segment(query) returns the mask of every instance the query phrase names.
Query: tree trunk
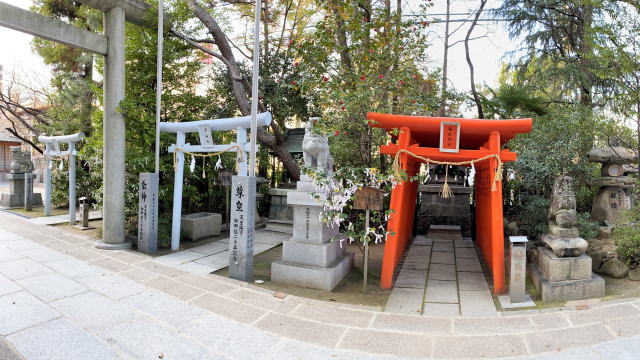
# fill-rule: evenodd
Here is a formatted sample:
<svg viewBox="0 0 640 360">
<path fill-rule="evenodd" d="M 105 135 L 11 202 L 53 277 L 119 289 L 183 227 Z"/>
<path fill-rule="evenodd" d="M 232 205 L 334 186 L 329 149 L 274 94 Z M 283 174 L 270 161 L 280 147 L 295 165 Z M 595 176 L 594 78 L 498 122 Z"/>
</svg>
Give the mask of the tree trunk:
<svg viewBox="0 0 640 360">
<path fill-rule="evenodd" d="M 470 57 L 469 46 L 469 39 L 486 4 L 487 0 L 482 0 L 479 8 L 469 29 L 465 38 L 465 42 L 466 59 L 469 66 L 470 72 L 471 89 L 473 94 L 474 100 L 476 104 L 478 112 L 478 117 L 483 120 L 484 116 L 483 109 L 475 86 L 474 73 L 474 69 L 473 64 Z"/>
<path fill-rule="evenodd" d="M 246 116 L 251 114 L 249 98 L 246 91 L 245 84 L 250 84 L 248 80 L 243 79 L 238 65 L 227 37 L 214 18 L 200 6 L 196 0 L 190 0 L 188 4 L 191 10 L 207 29 L 211 35 L 223 58 L 231 79 L 232 94 L 241 113 Z M 283 166 L 287 169 L 293 180 L 299 180 L 300 172 L 297 164 L 290 153 L 286 150 L 281 130 L 276 121 L 272 121 L 271 126 L 275 135 L 269 133 L 262 128 L 258 128 L 256 136 L 257 141 L 270 149 L 281 159 Z M 249 166 L 255 166 L 254 163 Z"/>
</svg>

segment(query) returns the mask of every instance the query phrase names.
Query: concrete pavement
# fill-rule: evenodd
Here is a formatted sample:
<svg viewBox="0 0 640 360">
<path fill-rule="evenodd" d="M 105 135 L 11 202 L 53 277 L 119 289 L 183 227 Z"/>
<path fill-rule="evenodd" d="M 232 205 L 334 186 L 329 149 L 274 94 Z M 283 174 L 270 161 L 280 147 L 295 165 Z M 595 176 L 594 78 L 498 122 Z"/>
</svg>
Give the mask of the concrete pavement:
<svg viewBox="0 0 640 360">
<path fill-rule="evenodd" d="M 213 275 L 192 274 L 153 262 L 148 256 L 130 251 L 96 250 L 92 239 L 56 228 L 32 224 L 14 215 L 0 212 L 0 333 L 27 359 L 352 359 L 386 359 L 409 358 L 440 359 L 503 358 L 546 359 L 635 359 L 640 350 L 640 299 L 630 299 L 554 309 L 507 312 L 483 318 L 389 314 L 370 307 L 330 303 L 287 295 L 282 298 L 265 289 Z"/>
</svg>

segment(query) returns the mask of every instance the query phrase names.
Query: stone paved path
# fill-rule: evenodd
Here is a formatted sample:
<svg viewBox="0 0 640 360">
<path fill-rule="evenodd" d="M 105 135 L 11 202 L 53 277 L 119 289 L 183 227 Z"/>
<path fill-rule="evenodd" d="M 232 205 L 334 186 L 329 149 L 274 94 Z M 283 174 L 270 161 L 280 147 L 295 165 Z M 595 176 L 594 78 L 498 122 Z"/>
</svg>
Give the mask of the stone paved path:
<svg viewBox="0 0 640 360">
<path fill-rule="evenodd" d="M 14 215 L 0 213 L 0 336 L 4 337 L 27 359 L 67 360 L 124 359 L 185 359 L 395 359 L 402 358 L 441 359 L 503 358 L 526 359 L 637 359 L 640 352 L 640 300 L 634 299 L 582 306 L 577 311 L 575 304 L 562 308 L 499 313 L 492 317 L 439 317 L 382 313 L 370 307 L 323 302 L 289 295 L 283 298 L 275 297 L 272 291 L 213 275 L 197 275 L 153 262 L 150 257 L 130 251 L 110 251 L 95 249 L 92 239 L 55 228 L 31 224 Z"/>
<path fill-rule="evenodd" d="M 155 258 L 156 262 L 182 270 L 190 273 L 199 274 L 209 274 L 229 266 L 229 238 L 225 238 L 217 241 L 185 250 L 169 254 Z M 255 230 L 254 254 L 257 255 L 281 244 L 284 240 L 288 239 L 291 235 L 285 233 L 262 230 Z"/>
<path fill-rule="evenodd" d="M 427 236 L 420 235 L 415 238 L 406 253 L 405 258 L 384 312 L 408 314 L 420 314 L 430 316 L 462 316 L 473 317 L 496 316 L 497 312 L 472 239 L 462 238 L 459 227 L 432 226 Z"/>
</svg>

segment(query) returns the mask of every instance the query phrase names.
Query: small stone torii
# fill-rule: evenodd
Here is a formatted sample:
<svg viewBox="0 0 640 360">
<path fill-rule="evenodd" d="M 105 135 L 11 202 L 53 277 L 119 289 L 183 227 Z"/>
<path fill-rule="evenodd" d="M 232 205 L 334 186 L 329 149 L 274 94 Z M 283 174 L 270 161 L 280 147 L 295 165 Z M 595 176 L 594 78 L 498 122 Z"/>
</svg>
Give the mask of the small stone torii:
<svg viewBox="0 0 640 360">
<path fill-rule="evenodd" d="M 68 178 L 69 184 L 69 224 L 74 225 L 76 221 L 76 171 L 75 160 L 77 153 L 75 147 L 75 143 L 83 140 L 85 137 L 84 133 L 80 132 L 72 135 L 52 136 L 39 136 L 38 141 L 46 145 L 44 154 L 46 161 L 45 172 L 44 176 L 45 184 L 44 215 L 51 216 L 51 202 L 52 182 L 51 177 L 52 157 L 69 157 L 69 174 Z M 63 152 L 60 148 L 60 143 L 67 143 L 69 148 Z"/>
<path fill-rule="evenodd" d="M 247 130 L 251 125 L 251 116 L 245 116 L 236 118 L 214 119 L 179 123 L 171 122 L 161 122 L 159 128 L 163 132 L 176 133 L 176 142 L 168 148 L 169 153 L 174 153 L 175 161 L 175 170 L 172 224 L 171 250 L 178 250 L 180 237 L 182 204 L 182 193 L 184 169 L 184 153 L 212 153 L 237 152 L 238 175 L 247 177 L 248 165 L 248 159 L 247 154 L 250 150 L 250 145 L 247 141 Z M 236 130 L 236 143 L 217 145 L 213 143 L 211 131 L 229 131 Z M 257 114 L 257 126 L 268 126 L 272 121 L 271 112 Z M 200 145 L 193 145 L 185 142 L 187 133 L 198 133 Z"/>
</svg>

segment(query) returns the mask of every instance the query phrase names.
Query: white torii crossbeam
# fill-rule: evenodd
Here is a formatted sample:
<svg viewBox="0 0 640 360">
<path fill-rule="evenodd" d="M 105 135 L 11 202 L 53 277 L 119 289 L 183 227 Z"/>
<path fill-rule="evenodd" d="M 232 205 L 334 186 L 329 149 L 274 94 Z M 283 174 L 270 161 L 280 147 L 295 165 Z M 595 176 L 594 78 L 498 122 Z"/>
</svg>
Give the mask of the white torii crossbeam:
<svg viewBox="0 0 640 360">
<path fill-rule="evenodd" d="M 170 122 L 161 122 L 159 128 L 161 132 L 176 133 L 176 142 L 169 147 L 168 151 L 175 154 L 175 169 L 172 224 L 171 250 L 178 250 L 180 237 L 182 208 L 182 191 L 184 176 L 184 152 L 193 153 L 242 152 L 237 157 L 238 169 L 238 175 L 247 177 L 248 163 L 247 154 L 250 150 L 250 145 L 247 141 L 247 128 L 251 128 L 251 116 L 233 118 L 215 119 L 180 123 Z M 227 144 L 214 144 L 211 132 L 236 130 L 236 142 Z M 258 114 L 257 119 L 258 126 L 268 126 L 271 122 L 271 112 Z M 186 142 L 186 134 L 198 132 L 200 145 L 193 145 Z"/>
</svg>

